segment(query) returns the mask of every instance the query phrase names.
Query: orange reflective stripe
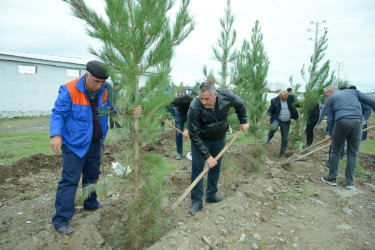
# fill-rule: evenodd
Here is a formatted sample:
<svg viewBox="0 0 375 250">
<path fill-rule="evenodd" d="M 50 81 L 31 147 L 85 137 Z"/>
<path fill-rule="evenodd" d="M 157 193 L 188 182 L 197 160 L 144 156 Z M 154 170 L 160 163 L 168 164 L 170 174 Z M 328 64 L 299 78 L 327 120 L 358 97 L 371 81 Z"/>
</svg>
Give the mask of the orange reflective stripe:
<svg viewBox="0 0 375 250">
<path fill-rule="evenodd" d="M 85 105 L 90 105 L 89 101 L 85 95 L 85 94 L 75 87 L 76 83 L 81 79 L 79 78 L 65 84 L 65 87 L 66 85 L 68 89 L 72 100 L 72 104 Z"/>
<path fill-rule="evenodd" d="M 101 103 L 103 103 L 103 102 L 107 101 L 108 97 L 108 89 L 106 89 L 103 96 Z"/>
</svg>

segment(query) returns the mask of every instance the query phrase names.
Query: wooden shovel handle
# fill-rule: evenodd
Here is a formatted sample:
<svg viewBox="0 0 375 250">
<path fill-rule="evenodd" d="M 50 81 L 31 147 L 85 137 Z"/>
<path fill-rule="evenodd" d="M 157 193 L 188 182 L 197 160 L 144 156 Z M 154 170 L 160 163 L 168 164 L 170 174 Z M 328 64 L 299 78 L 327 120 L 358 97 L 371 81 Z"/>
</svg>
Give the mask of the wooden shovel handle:
<svg viewBox="0 0 375 250">
<path fill-rule="evenodd" d="M 201 174 L 197 177 L 185 191 L 177 200 L 172 206 L 172 209 L 175 209 L 180 203 L 190 192 L 195 186 L 204 176 L 209 170 L 210 169 L 209 166 L 206 165 L 204 169 Z M 237 133 L 232 139 L 220 152 L 215 158 L 216 162 L 221 157 L 228 148 L 238 137 L 240 135 L 244 132 L 242 130 L 238 132 Z"/>
<path fill-rule="evenodd" d="M 301 153 L 302 153 L 318 145 L 319 145 L 324 142 L 328 140 L 324 139 L 320 141 L 308 147 L 307 147 L 304 149 L 298 152 Z"/>
<path fill-rule="evenodd" d="M 375 128 L 375 124 L 374 126 L 372 126 L 362 130 L 362 132 L 364 132 L 372 129 Z"/>
<path fill-rule="evenodd" d="M 185 137 L 189 139 L 191 138 L 187 135 L 186 137 L 183 132 L 168 122 L 164 120 L 162 121 L 174 129 L 179 132 Z"/>
<path fill-rule="evenodd" d="M 318 151 L 327 147 L 331 145 L 331 143 L 329 143 L 316 149 L 306 154 L 296 158 L 293 160 L 294 162 L 299 160 Z"/>
</svg>

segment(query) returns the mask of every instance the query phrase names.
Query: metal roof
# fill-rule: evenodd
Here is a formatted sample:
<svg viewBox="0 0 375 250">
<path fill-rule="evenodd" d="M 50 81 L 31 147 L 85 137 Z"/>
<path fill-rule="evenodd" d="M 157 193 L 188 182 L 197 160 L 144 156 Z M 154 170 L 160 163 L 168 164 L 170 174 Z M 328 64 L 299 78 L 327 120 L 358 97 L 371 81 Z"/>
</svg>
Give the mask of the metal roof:
<svg viewBox="0 0 375 250">
<path fill-rule="evenodd" d="M 84 58 L 66 57 L 50 55 L 34 54 L 33 53 L 21 52 L 10 51 L 0 50 L 0 56 L 2 56 L 5 60 L 4 56 L 8 59 L 13 58 L 17 61 L 32 59 L 37 60 L 49 62 L 51 62 L 51 64 L 56 63 L 66 63 L 82 65 L 86 65 L 86 63 L 93 59 Z"/>
</svg>

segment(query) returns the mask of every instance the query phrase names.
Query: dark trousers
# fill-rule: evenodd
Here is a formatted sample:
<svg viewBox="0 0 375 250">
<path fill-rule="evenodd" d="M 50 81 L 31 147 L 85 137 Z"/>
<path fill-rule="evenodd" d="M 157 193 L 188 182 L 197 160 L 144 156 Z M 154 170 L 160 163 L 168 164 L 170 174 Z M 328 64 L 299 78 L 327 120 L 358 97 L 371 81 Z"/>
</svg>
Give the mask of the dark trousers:
<svg viewBox="0 0 375 250">
<path fill-rule="evenodd" d="M 311 121 L 311 122 L 309 121 L 306 126 L 306 131 L 305 129 L 306 135 L 306 143 L 307 145 L 311 145 L 313 143 L 314 135 L 314 128 L 318 121 Z"/>
<path fill-rule="evenodd" d="M 338 174 L 339 162 L 340 155 L 342 148 L 343 144 L 347 141 L 347 164 L 345 173 L 346 185 L 353 185 L 354 177 L 356 171 L 358 155 L 360 146 L 361 139 L 362 121 L 361 119 L 342 119 L 335 122 L 332 134 L 332 150 L 329 161 L 329 174 L 328 178 L 336 180 Z"/>
<path fill-rule="evenodd" d="M 363 132 L 362 133 L 362 139 L 361 140 L 363 141 L 367 139 L 367 131 Z M 363 130 L 367 128 L 367 124 L 363 124 L 362 129 Z"/>
<path fill-rule="evenodd" d="M 187 122 L 187 117 L 182 114 L 176 109 L 175 110 L 175 127 L 181 131 L 183 131 L 185 122 Z M 181 133 L 177 131 L 176 132 L 176 140 L 177 152 L 178 154 L 182 154 L 183 152 L 183 137 Z"/>
<path fill-rule="evenodd" d="M 212 168 L 208 171 L 207 179 L 206 198 L 214 197 L 218 190 L 218 180 L 219 180 L 222 156 L 218 161 L 216 166 Z M 200 175 L 204 168 L 206 162 L 204 158 L 198 151 L 195 146 L 191 142 L 192 164 L 191 183 Z M 225 135 L 223 138 L 215 141 L 203 141 L 211 153 L 212 157 L 216 157 L 221 151 L 225 145 Z M 191 193 L 191 199 L 193 203 L 198 203 L 203 204 L 203 196 L 204 192 L 203 177 L 192 190 Z"/>
<path fill-rule="evenodd" d="M 100 150 L 101 144 L 99 140 L 98 142 L 91 144 L 87 153 L 81 158 L 71 151 L 68 147 L 63 144 L 62 148 L 63 162 L 62 177 L 58 184 L 55 204 L 56 212 L 52 219 L 52 222 L 56 228 L 68 224 L 74 215 L 75 205 L 75 197 L 82 172 L 82 188 L 90 184 L 96 183 L 99 177 L 100 171 Z M 88 199 L 85 200 L 83 204 L 84 208 L 94 208 L 99 206 L 99 202 L 97 200 L 96 192 L 93 192 Z"/>
<path fill-rule="evenodd" d="M 282 139 L 281 142 L 280 155 L 284 154 L 287 148 L 289 131 L 290 127 L 290 121 L 284 122 L 277 119 L 271 123 L 271 129 L 268 134 L 268 141 L 270 141 L 280 126 L 281 135 Z"/>
</svg>

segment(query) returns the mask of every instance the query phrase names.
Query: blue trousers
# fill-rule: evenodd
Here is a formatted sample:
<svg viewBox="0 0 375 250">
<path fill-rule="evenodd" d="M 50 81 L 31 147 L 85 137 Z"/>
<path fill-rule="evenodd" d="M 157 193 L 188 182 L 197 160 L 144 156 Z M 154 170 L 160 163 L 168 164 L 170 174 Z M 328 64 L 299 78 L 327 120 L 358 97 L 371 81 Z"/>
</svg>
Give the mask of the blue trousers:
<svg viewBox="0 0 375 250">
<path fill-rule="evenodd" d="M 180 130 L 183 131 L 185 122 L 187 122 L 187 117 L 182 114 L 176 109 L 175 110 L 175 127 Z M 183 137 L 181 133 L 177 131 L 176 132 L 176 140 L 177 152 L 178 154 L 182 154 L 183 152 Z"/>
<path fill-rule="evenodd" d="M 329 161 L 329 174 L 328 178 L 336 180 L 338 173 L 339 163 L 339 159 L 343 144 L 344 144 L 347 139 L 347 164 L 345 173 L 346 185 L 353 185 L 353 183 L 357 165 L 357 162 L 361 139 L 362 123 L 362 119 L 342 119 L 335 122 L 332 134 L 332 150 Z"/>
<path fill-rule="evenodd" d="M 217 165 L 209 170 L 207 178 L 206 198 L 213 197 L 217 193 L 218 189 L 218 182 L 220 174 L 220 169 L 222 160 L 222 156 L 218 161 Z M 200 175 L 204 168 L 206 162 L 204 158 L 198 151 L 195 146 L 191 142 L 192 164 L 191 183 Z M 219 140 L 213 141 L 203 141 L 211 153 L 212 157 L 216 157 L 225 146 L 225 136 Z M 191 199 L 193 203 L 198 203 L 203 204 L 203 199 L 202 199 L 204 192 L 203 177 L 192 190 L 191 193 Z"/>
<path fill-rule="evenodd" d="M 81 158 L 71 151 L 68 147 L 63 144 L 62 148 L 63 162 L 62 177 L 58 184 L 55 204 L 56 212 L 51 220 L 56 229 L 57 228 L 64 225 L 68 225 L 74 214 L 75 208 L 75 197 L 82 172 L 82 187 L 85 187 L 86 185 L 96 183 L 99 177 L 100 171 L 100 150 L 101 144 L 99 140 L 98 142 L 91 144 L 87 153 Z M 83 208 L 94 208 L 99 206 L 99 202 L 97 200 L 96 192 L 93 192 L 88 199 L 84 201 Z"/>
</svg>

